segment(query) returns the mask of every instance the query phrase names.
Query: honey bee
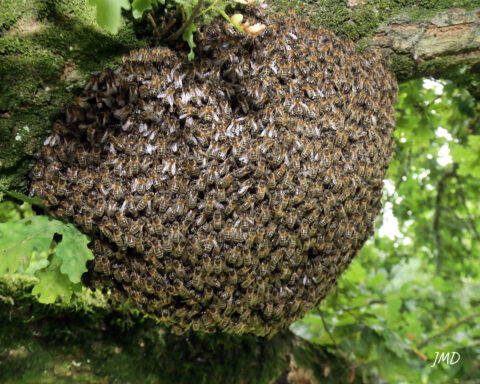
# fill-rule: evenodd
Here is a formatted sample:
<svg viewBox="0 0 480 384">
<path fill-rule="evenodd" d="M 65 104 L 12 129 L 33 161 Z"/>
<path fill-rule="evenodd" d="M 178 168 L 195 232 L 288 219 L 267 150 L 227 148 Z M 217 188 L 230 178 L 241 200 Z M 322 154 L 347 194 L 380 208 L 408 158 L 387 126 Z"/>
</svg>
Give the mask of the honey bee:
<svg viewBox="0 0 480 384">
<path fill-rule="evenodd" d="M 127 177 L 129 177 L 136 176 L 139 172 L 140 168 L 140 164 L 137 155 L 134 153 L 133 153 L 130 158 L 130 163 L 129 161 L 128 167 L 126 173 Z"/>
<path fill-rule="evenodd" d="M 227 262 L 231 264 L 232 265 L 238 265 L 239 261 L 241 261 L 242 251 L 241 252 L 241 247 L 237 245 L 227 253 L 227 257 L 226 258 Z"/>
<path fill-rule="evenodd" d="M 57 198 L 53 193 L 53 191 L 49 190 L 45 192 L 45 195 L 46 199 L 45 204 L 47 207 L 51 207 L 55 206 L 59 204 L 59 202 Z"/>
<path fill-rule="evenodd" d="M 144 175 L 140 175 L 138 178 L 134 179 L 132 183 L 131 190 L 132 193 L 136 192 L 141 195 L 143 195 L 146 191 L 146 179 Z"/>
<path fill-rule="evenodd" d="M 65 178 L 61 177 L 62 178 L 59 178 L 57 183 L 56 186 L 55 194 L 60 197 L 66 196 L 68 193 L 67 187 L 67 183 Z"/>
<path fill-rule="evenodd" d="M 171 228 L 171 233 L 170 238 L 172 242 L 176 245 L 183 239 L 183 236 L 180 230 L 180 226 L 178 222 L 174 222 Z"/>
<path fill-rule="evenodd" d="M 199 268 L 197 269 L 195 269 L 195 270 L 192 277 L 192 286 L 198 291 L 202 291 L 204 286 L 203 279 L 201 273 L 201 269 Z"/>
<path fill-rule="evenodd" d="M 306 194 L 305 190 L 297 190 L 297 192 L 294 197 L 290 200 L 292 206 L 296 206 L 304 202 L 304 200 L 306 196 Z"/>
<path fill-rule="evenodd" d="M 123 249 L 124 245 L 124 243 L 121 231 L 118 229 L 116 230 L 115 230 L 111 236 L 111 240 L 116 244 L 118 248 Z"/>
<path fill-rule="evenodd" d="M 234 178 L 232 174 L 228 174 L 223 177 L 223 178 L 219 180 L 219 187 L 225 189 L 229 187 L 232 183 L 234 180 Z"/>
<path fill-rule="evenodd" d="M 237 204 L 235 195 L 232 195 L 229 202 L 225 208 L 224 213 L 226 217 L 230 216 L 233 212 L 237 210 L 238 204 Z"/>
<path fill-rule="evenodd" d="M 216 210 L 213 215 L 213 226 L 216 231 L 220 231 L 222 228 L 222 216 L 221 211 L 217 210 Z"/>
<path fill-rule="evenodd" d="M 128 248 L 134 248 L 135 246 L 135 237 L 133 235 L 129 234 L 124 234 L 125 241 L 127 245 Z"/>
<path fill-rule="evenodd" d="M 201 176 L 197 179 L 197 183 L 195 185 L 195 189 L 200 192 L 204 192 L 206 188 L 206 178 L 202 176 Z"/>
<path fill-rule="evenodd" d="M 124 202 L 122 205 L 121 209 L 122 211 L 126 208 L 127 210 L 132 216 L 137 217 L 138 215 L 137 209 L 136 208 L 137 204 L 135 202 L 134 196 L 130 195 L 127 195 L 125 198 Z"/>
<path fill-rule="evenodd" d="M 166 253 L 168 254 L 172 252 L 173 248 L 173 244 L 168 233 L 164 233 L 163 236 L 163 241 L 162 241 L 164 253 Z"/>
<path fill-rule="evenodd" d="M 279 231 L 278 244 L 283 247 L 284 247 L 288 245 L 288 241 L 289 237 L 288 233 L 285 227 L 281 226 L 279 227 Z"/>
<path fill-rule="evenodd" d="M 119 179 L 115 179 L 112 185 L 112 191 L 113 199 L 117 201 L 123 199 L 124 195 L 123 189 Z"/>
<path fill-rule="evenodd" d="M 136 210 L 139 212 L 143 211 L 147 206 L 149 204 L 150 204 L 153 199 L 154 195 L 152 192 L 148 192 L 147 194 L 143 195 L 136 207 Z"/>
<path fill-rule="evenodd" d="M 102 198 L 98 198 L 93 212 L 93 216 L 96 218 L 100 218 L 103 216 L 105 209 L 105 200 Z"/>
<path fill-rule="evenodd" d="M 87 193 L 93 188 L 94 184 L 94 180 L 92 176 L 92 175 L 89 174 L 87 175 L 81 179 L 80 179 L 78 184 L 80 189 L 83 193 Z"/>
<path fill-rule="evenodd" d="M 263 312 L 265 316 L 265 317 L 270 318 L 273 314 L 273 310 L 274 308 L 273 303 L 269 302 L 270 303 L 266 303 L 264 307 Z"/>
<path fill-rule="evenodd" d="M 213 120 L 215 115 L 217 121 L 218 119 L 218 118 L 215 113 L 213 107 L 209 106 L 206 106 L 202 108 L 199 114 L 199 116 L 205 124 L 206 123 L 211 123 Z"/>
<path fill-rule="evenodd" d="M 266 190 L 266 185 L 264 181 L 260 181 L 258 185 L 257 184 L 256 196 L 255 194 L 256 199 L 259 203 L 261 201 L 265 198 Z"/>
<path fill-rule="evenodd" d="M 227 219 L 225 225 L 225 226 L 222 231 L 222 235 L 223 239 L 227 242 L 232 242 L 234 238 L 233 222 L 232 219 Z"/>
<path fill-rule="evenodd" d="M 113 217 L 117 211 L 118 208 L 116 203 L 115 202 L 115 201 L 108 200 L 105 207 L 105 212 L 108 217 Z"/>
<path fill-rule="evenodd" d="M 228 271 L 228 282 L 233 285 L 236 285 L 238 281 L 238 275 L 235 269 L 234 268 L 230 268 Z M 230 264 L 234 264 L 236 263 L 232 263 Z"/>
<path fill-rule="evenodd" d="M 130 234 L 135 235 L 136 235 L 143 230 L 144 221 L 141 217 L 139 220 L 133 221 L 129 229 Z"/>
<path fill-rule="evenodd" d="M 245 240 L 245 243 L 246 247 L 250 249 L 251 248 L 254 246 L 256 239 L 256 231 L 255 227 L 251 226 L 249 230 Z"/>
<path fill-rule="evenodd" d="M 255 282 L 255 278 L 254 277 L 252 274 L 247 274 L 242 280 L 240 284 L 243 289 L 245 289 L 250 286 Z"/>
<path fill-rule="evenodd" d="M 224 270 L 225 266 L 221 257 L 215 257 L 213 261 L 213 271 L 216 275 L 220 275 Z"/>
<path fill-rule="evenodd" d="M 86 167 L 87 164 L 88 154 L 85 149 L 85 147 L 81 144 L 79 144 L 76 149 L 76 157 L 78 162 L 81 167 Z"/>
<path fill-rule="evenodd" d="M 204 208 L 205 215 L 207 216 L 211 216 L 213 212 L 213 210 L 215 206 L 215 202 L 214 195 L 210 193 L 210 194 L 207 195 L 203 203 L 199 205 L 199 209 Z"/>
<path fill-rule="evenodd" d="M 265 225 L 269 222 L 270 218 L 270 214 L 269 210 L 266 206 L 262 205 L 260 208 L 260 222 L 264 225 Z"/>
<path fill-rule="evenodd" d="M 154 257 L 156 259 L 162 259 L 164 255 L 162 247 L 157 244 L 155 244 L 151 249 L 151 253 Z"/>
<path fill-rule="evenodd" d="M 348 133 L 344 130 L 340 131 L 337 131 L 337 135 L 335 137 L 335 145 L 336 145 L 341 148 L 344 148 L 346 145 L 348 141 Z"/>
<path fill-rule="evenodd" d="M 275 180 L 282 180 L 282 179 L 285 174 L 287 170 L 285 163 L 284 165 L 283 163 L 280 167 L 275 170 L 273 174 L 275 178 Z M 272 188 L 270 185 L 270 180 L 267 174 L 267 184 L 269 188 L 273 189 L 275 186 L 275 184 Z"/>
<path fill-rule="evenodd" d="M 33 180 L 39 180 L 43 179 L 44 176 L 45 168 L 42 162 L 40 160 L 35 166 L 32 171 L 32 172 L 31 176 Z"/>
</svg>

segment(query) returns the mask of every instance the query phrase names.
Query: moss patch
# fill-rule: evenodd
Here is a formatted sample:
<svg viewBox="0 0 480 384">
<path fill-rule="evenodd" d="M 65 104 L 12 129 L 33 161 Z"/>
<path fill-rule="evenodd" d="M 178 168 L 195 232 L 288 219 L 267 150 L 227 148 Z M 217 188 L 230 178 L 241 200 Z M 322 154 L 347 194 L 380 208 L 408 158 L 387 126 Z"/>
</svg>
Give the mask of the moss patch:
<svg viewBox="0 0 480 384">
<path fill-rule="evenodd" d="M 101 298 L 89 294 L 79 297 L 74 296 L 69 304 L 58 302 L 53 305 L 40 305 L 30 294 L 34 279 L 16 275 L 0 278 L 0 355 L 2 362 L 0 373 L 0 382 L 20 384 L 31 383 L 101 383 L 110 382 L 133 383 L 189 383 L 194 382 L 211 384 L 238 383 L 267 383 L 279 375 L 285 367 L 285 361 L 276 346 L 281 347 L 282 340 L 281 336 L 267 348 L 262 347 L 262 339 L 251 336 L 238 337 L 224 334 L 210 335 L 190 333 L 184 337 L 172 335 L 154 321 L 132 310 L 114 309 Z"/>
<path fill-rule="evenodd" d="M 137 38 L 132 21 L 126 21 L 118 35 L 110 35 L 96 26 L 94 9 L 87 6 L 85 0 L 36 0 L 32 1 L 3 0 L 0 22 L 0 179 L 0 189 L 8 189 L 25 191 L 27 186 L 26 177 L 34 161 L 33 155 L 41 146 L 56 116 L 64 110 L 71 99 L 78 92 L 92 72 L 116 66 L 124 54 L 132 49 L 147 45 L 147 40 Z"/>
</svg>

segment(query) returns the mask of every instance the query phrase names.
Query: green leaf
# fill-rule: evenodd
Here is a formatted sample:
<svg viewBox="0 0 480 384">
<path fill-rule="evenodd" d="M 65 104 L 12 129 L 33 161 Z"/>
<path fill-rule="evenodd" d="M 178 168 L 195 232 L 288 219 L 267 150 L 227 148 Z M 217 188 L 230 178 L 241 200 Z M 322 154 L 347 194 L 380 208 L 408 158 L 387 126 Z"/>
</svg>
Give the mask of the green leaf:
<svg viewBox="0 0 480 384">
<path fill-rule="evenodd" d="M 150 0 L 134 0 L 132 4 L 132 11 L 134 18 L 138 19 L 142 17 L 144 12 L 152 9 L 152 1 Z"/>
<path fill-rule="evenodd" d="M 48 256 L 50 251 L 45 251 L 40 253 L 36 252 L 33 252 L 30 262 L 28 266 L 25 270 L 22 271 L 22 268 L 19 268 L 20 273 L 31 276 L 34 276 L 37 271 L 47 267 L 49 263 Z"/>
<path fill-rule="evenodd" d="M 464 145 L 454 144 L 452 150 L 452 157 L 455 162 L 459 164 L 458 173 L 459 175 L 466 176 L 480 177 L 480 135 L 470 135 L 468 138 L 468 145 Z"/>
<path fill-rule="evenodd" d="M 53 236 L 57 233 L 62 235 L 62 241 L 56 246 L 56 251 L 62 263 L 61 268 L 62 272 L 67 274 L 72 282 L 76 283 L 80 282 L 81 275 L 86 271 L 86 261 L 94 257 L 92 253 L 87 246 L 90 239 L 71 224 L 66 224 L 58 220 L 55 220 L 43 215 L 28 217 L 15 223 L 0 223 L 0 275 L 6 272 L 13 273 L 21 266 L 26 270 L 31 259 L 33 252 L 40 252 L 48 250 L 52 243 Z"/>
<path fill-rule="evenodd" d="M 190 48 L 190 51 L 188 55 L 188 60 L 190 61 L 194 59 L 195 55 L 193 50 L 196 46 L 196 45 L 193 38 L 193 33 L 198 30 L 197 29 L 195 25 L 196 24 L 191 23 L 184 31 L 182 35 L 182 39 L 186 42 L 187 42 Z"/>
<path fill-rule="evenodd" d="M 63 262 L 61 266 L 61 272 L 68 275 L 68 276 L 73 283 L 80 283 L 82 274 L 87 271 L 86 262 L 94 257 L 87 245 L 90 241 L 87 235 L 80 232 L 72 224 L 64 224 L 62 230 L 63 238 L 56 248 L 56 252 Z"/>
<path fill-rule="evenodd" d="M 37 197 L 38 196 L 32 197 L 30 197 L 18 192 L 10 191 L 3 191 L 5 194 L 18 200 L 37 206 L 41 208 L 45 208 L 44 204 L 41 198 Z"/>
<path fill-rule="evenodd" d="M 217 11 L 229 22 L 238 30 L 241 32 L 244 32 L 243 27 L 236 21 L 238 20 L 238 15 L 233 15 L 236 16 L 237 16 L 236 18 L 232 18 L 232 20 L 226 13 L 226 12 L 221 9 L 218 9 L 217 7 Z M 239 15 L 242 16 L 242 21 L 243 19 L 243 15 Z"/>
<path fill-rule="evenodd" d="M 49 265 L 44 269 L 37 271 L 35 274 L 39 281 L 34 287 L 31 294 L 39 295 L 39 302 L 47 304 L 53 303 L 60 296 L 67 304 L 70 300 L 73 290 L 72 284 L 67 275 L 61 273 L 60 268 L 62 261 L 55 253 L 51 258 Z"/>
<path fill-rule="evenodd" d="M 346 276 L 347 276 L 346 280 L 353 283 L 361 282 L 365 281 L 366 277 L 366 272 L 365 270 L 360 263 L 353 263 L 350 267 L 346 272 Z"/>
<path fill-rule="evenodd" d="M 114 34 L 117 33 L 121 23 L 121 7 L 128 11 L 130 8 L 130 4 L 128 0 L 88 0 L 88 4 L 96 6 L 97 14 L 96 16 L 97 22 L 100 26 L 107 28 L 108 31 Z"/>
<path fill-rule="evenodd" d="M 27 266 L 34 251 L 40 252 L 46 250 L 50 247 L 53 236 L 57 229 L 57 224 L 46 216 L 33 216 L 14 223 L 0 223 L 0 275 L 7 272 L 13 273 L 17 270 L 19 266 Z"/>
</svg>

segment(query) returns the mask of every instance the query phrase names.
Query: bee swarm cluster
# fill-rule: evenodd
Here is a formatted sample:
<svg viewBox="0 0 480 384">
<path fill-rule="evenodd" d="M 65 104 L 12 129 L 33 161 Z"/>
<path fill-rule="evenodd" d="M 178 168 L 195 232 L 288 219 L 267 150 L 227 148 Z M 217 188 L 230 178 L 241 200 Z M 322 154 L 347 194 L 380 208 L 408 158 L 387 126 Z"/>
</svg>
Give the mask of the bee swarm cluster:
<svg viewBox="0 0 480 384">
<path fill-rule="evenodd" d="M 373 221 L 380 209 L 383 179 L 393 151 L 394 107 L 398 88 L 385 60 L 374 53 L 355 53 L 352 41 L 340 39 L 326 29 L 313 30 L 307 22 L 293 16 L 275 15 L 260 20 L 267 26 L 258 36 L 244 35 L 222 20 L 201 29 L 194 63 L 164 47 L 130 52 L 119 69 L 94 76 L 59 121 L 54 124 L 32 173 L 31 195 L 43 197 L 51 215 L 76 222 L 91 238 L 95 258 L 83 280 L 88 286 L 109 290 L 116 300 L 129 301 L 172 326 L 176 333 L 192 330 L 269 335 L 296 320 L 323 299 L 373 230 Z"/>
</svg>

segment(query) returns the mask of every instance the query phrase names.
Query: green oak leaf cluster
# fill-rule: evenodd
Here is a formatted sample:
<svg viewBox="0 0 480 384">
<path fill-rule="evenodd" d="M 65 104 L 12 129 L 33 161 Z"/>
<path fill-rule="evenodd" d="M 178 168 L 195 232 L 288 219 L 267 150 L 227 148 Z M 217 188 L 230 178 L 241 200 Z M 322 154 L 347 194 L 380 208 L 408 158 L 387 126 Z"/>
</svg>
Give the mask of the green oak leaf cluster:
<svg viewBox="0 0 480 384">
<path fill-rule="evenodd" d="M 59 297 L 64 301 L 68 302 L 73 292 L 79 291 L 82 287 L 81 276 L 86 270 L 86 262 L 94 257 L 87 245 L 90 240 L 86 235 L 82 233 L 72 224 L 53 219 L 43 215 L 32 215 L 22 219 L 0 223 L 0 275 L 19 272 L 37 277 L 38 281 L 31 293 L 39 296 L 39 301 L 43 303 L 53 303 Z M 8 206 L 9 202 L 1 202 L 1 208 Z M 29 208 L 17 208 L 22 213 Z"/>
<path fill-rule="evenodd" d="M 321 305 L 291 327 L 296 333 L 345 355 L 355 369 L 362 372 L 365 382 L 380 382 L 403 383 L 451 383 L 474 384 L 480 382 L 480 132 L 478 102 L 465 90 L 457 88 L 450 82 L 424 80 L 420 79 L 401 84 L 397 106 L 396 151 L 385 180 L 384 213 L 378 220 L 375 233 L 339 280 L 338 287 Z M 456 365 L 434 364 L 437 352 L 454 352 L 460 353 L 460 361 Z"/>
</svg>

